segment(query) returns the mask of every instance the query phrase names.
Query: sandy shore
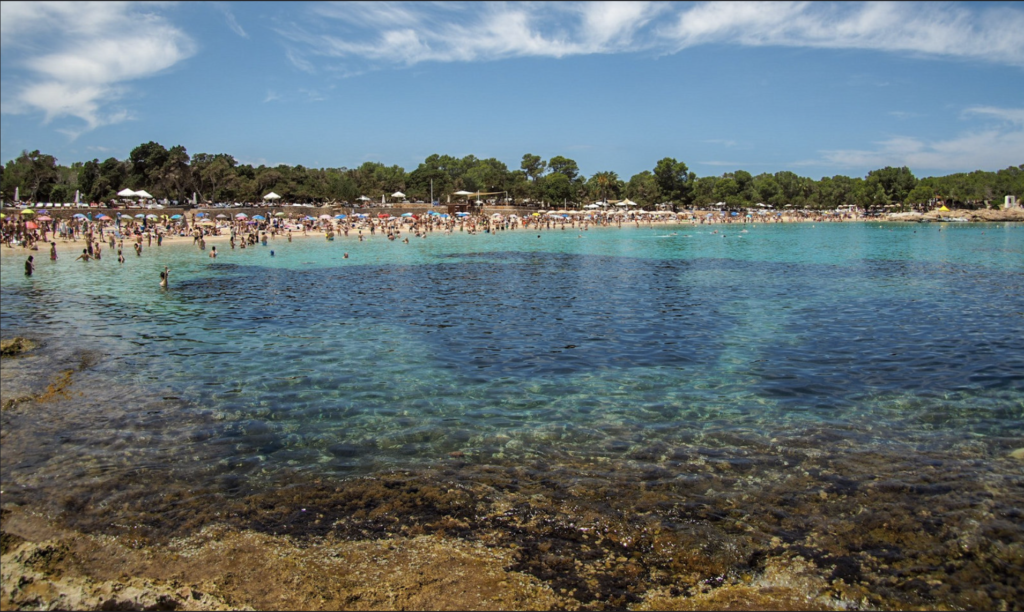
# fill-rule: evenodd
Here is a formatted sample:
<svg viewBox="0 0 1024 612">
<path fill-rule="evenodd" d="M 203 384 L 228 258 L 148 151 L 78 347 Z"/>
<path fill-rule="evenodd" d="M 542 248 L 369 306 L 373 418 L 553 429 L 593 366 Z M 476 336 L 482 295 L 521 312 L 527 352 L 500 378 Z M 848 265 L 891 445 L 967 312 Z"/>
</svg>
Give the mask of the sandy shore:
<svg viewBox="0 0 1024 612">
<path fill-rule="evenodd" d="M 969 210 L 931 211 L 927 213 L 893 213 L 883 218 L 845 220 L 844 223 L 908 222 L 935 221 L 944 218 L 962 218 L 972 222 L 1024 222 L 1024 207 L 1007 210 Z M 38 261 L 48 259 L 50 251 L 46 245 L 39 243 L 37 252 L 21 247 L 0 247 L 0 256 L 5 257 L 13 255 L 25 256 L 34 255 Z M 59 257 L 77 257 L 85 246 L 84 240 L 56 240 Z M 220 235 L 204 237 L 208 246 L 216 246 L 222 251 L 228 247 L 230 231 L 223 227 Z M 165 234 L 163 241 L 166 245 L 193 244 L 192 236 L 179 236 L 175 234 Z M 300 231 L 291 231 L 293 239 L 325 239 L 325 232 L 317 229 L 304 234 Z M 670 227 L 688 227 L 692 225 L 690 220 L 658 221 L 654 225 Z M 783 223 L 821 223 L 821 219 L 810 219 L 784 215 Z M 340 241 L 357 241 L 358 231 L 352 230 L 347 238 L 339 233 L 335 238 Z M 104 257 L 116 260 L 116 249 L 112 254 L 108 244 L 104 242 L 102 253 Z M 707 225 L 724 226 L 745 225 L 740 221 L 726 223 L 718 222 Z M 145 239 L 142 245 L 146 251 L 156 247 L 155 238 L 151 244 Z M 125 241 L 125 258 L 133 253 L 131 243 Z M 272 245 L 286 239 L 283 234 L 269 240 Z M 537 229 L 518 227 L 515 231 L 534 231 Z M 624 222 L 623 225 L 634 226 L 634 222 Z"/>
</svg>

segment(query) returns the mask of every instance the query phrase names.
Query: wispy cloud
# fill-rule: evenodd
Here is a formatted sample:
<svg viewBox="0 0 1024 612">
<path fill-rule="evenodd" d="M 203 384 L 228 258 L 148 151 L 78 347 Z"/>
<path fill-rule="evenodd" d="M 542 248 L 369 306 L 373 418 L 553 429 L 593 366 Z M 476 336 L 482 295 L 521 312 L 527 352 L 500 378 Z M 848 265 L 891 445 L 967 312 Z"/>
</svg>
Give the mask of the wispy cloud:
<svg viewBox="0 0 1024 612">
<path fill-rule="evenodd" d="M 228 3 L 224 2 L 215 2 L 214 5 L 224 16 L 228 27 L 238 36 L 248 39 L 249 35 L 238 22 Z"/>
<path fill-rule="evenodd" d="M 444 4 L 375 2 L 369 3 L 313 4 L 317 23 L 294 24 L 278 29 L 306 57 L 362 59 L 381 64 L 413 65 L 422 62 L 484 61 L 515 57 L 563 57 L 573 55 L 628 51 L 651 45 L 638 39 L 638 35 L 657 15 L 665 12 L 669 5 L 647 2 L 553 3 L 549 4 L 517 3 Z"/>
<path fill-rule="evenodd" d="M 907 119 L 918 118 L 924 115 L 919 113 L 910 111 L 889 111 L 887 114 L 901 120 Z"/>
<path fill-rule="evenodd" d="M 1024 108 L 973 107 L 963 110 L 962 118 L 980 117 L 986 123 L 948 139 L 928 140 L 907 136 L 896 136 L 875 143 L 874 149 L 851 149 L 822 151 L 822 159 L 799 162 L 795 165 L 827 165 L 843 168 L 871 169 L 887 166 L 907 166 L 913 169 L 923 169 L 938 171 L 971 171 L 977 169 L 997 169 L 1020 164 L 1024 157 Z"/>
<path fill-rule="evenodd" d="M 8 64 L 17 68 L 14 76 L 7 76 L 1 112 L 17 114 L 42 111 L 45 123 L 62 116 L 76 117 L 84 121 L 84 127 L 63 130 L 72 137 L 102 125 L 120 122 L 131 118 L 131 113 L 116 103 L 127 91 L 127 83 L 164 71 L 190 56 L 194 51 L 194 44 L 186 35 L 153 10 L 155 5 L 119 3 L 2 2 L 0 8 L 0 44 L 11 59 Z"/>
<path fill-rule="evenodd" d="M 847 49 L 863 49 L 887 52 L 903 52 L 920 55 L 958 57 L 1015 65 L 1024 65 L 1024 40 L 1008 33 L 1024 30 L 1024 11 L 1006 5 L 970 10 L 948 3 L 901 3 L 879 2 L 857 3 L 779 2 L 711 2 L 702 3 L 681 12 L 674 25 L 661 31 L 665 38 L 673 41 L 676 50 L 707 43 L 732 43 L 747 46 L 778 46 Z"/>
<path fill-rule="evenodd" d="M 290 59 L 302 68 L 315 57 L 332 61 L 408 66 L 423 62 L 459 62 L 490 61 L 513 57 L 563 57 L 575 55 L 632 52 L 674 53 L 697 45 L 720 44 L 874 50 L 923 56 L 958 58 L 1024 66 L 1024 40 L 1010 33 L 1024 30 L 1024 11 L 1008 4 L 969 10 L 951 3 L 702 2 L 686 6 L 657 2 L 497 3 L 462 3 L 346 2 L 313 4 L 304 20 L 281 26 L 278 31 L 293 44 Z"/>
</svg>

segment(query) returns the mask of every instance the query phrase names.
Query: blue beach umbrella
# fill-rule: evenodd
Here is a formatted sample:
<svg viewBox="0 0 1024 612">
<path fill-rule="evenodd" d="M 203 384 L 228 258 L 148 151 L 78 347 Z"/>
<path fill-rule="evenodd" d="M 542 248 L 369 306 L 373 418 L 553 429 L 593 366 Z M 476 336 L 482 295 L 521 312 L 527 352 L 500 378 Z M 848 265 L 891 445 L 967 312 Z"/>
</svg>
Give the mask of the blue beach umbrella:
<svg viewBox="0 0 1024 612">
<path fill-rule="evenodd" d="M 181 219 L 183 215 L 177 214 L 170 216 L 170 219 L 174 220 Z"/>
<path fill-rule="evenodd" d="M 401 217 L 411 217 L 412 215 L 412 213 L 406 212 L 401 215 Z"/>
<path fill-rule="evenodd" d="M 447 218 L 451 217 L 446 213 L 444 213 L 439 216 L 442 218 Z"/>
<path fill-rule="evenodd" d="M 145 215 L 141 214 L 137 214 L 137 215 L 133 216 L 138 219 L 142 219 L 145 218 Z"/>
<path fill-rule="evenodd" d="M 80 219 L 86 219 L 86 217 L 84 214 L 78 213 L 74 215 L 73 214 L 73 218 Z"/>
<path fill-rule="evenodd" d="M 255 220 L 265 220 L 265 217 L 261 215 L 254 215 L 252 218 Z"/>
<path fill-rule="evenodd" d="M 730 212 L 731 216 L 739 216 L 739 213 L 735 212 Z"/>
<path fill-rule="evenodd" d="M 207 216 L 206 213 L 201 212 L 197 212 L 195 216 L 199 217 L 203 217 Z"/>
<path fill-rule="evenodd" d="M 343 214 L 339 214 L 334 217 L 336 219 L 343 219 L 347 218 L 347 215 Z"/>
</svg>

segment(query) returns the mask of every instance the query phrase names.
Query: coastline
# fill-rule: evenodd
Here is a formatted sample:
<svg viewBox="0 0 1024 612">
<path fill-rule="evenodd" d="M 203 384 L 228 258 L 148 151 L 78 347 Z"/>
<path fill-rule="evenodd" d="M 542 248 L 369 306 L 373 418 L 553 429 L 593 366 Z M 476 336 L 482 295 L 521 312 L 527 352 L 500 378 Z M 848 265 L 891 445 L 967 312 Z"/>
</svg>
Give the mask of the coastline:
<svg viewBox="0 0 1024 612">
<path fill-rule="evenodd" d="M 168 428 L 191 432 L 203 405 L 189 407 L 154 383 L 143 387 L 118 374 L 115 351 L 43 326 L 37 349 L 3 361 L 3 444 L 6 481 L 0 497 L 3 551 L 0 605 L 4 608 L 350 609 L 445 608 L 530 609 L 817 609 L 996 608 L 1024 598 L 1019 579 L 1021 486 L 1019 440 L 1004 434 L 929 444 L 929 439 L 899 440 L 887 451 L 865 443 L 877 432 L 824 425 L 769 439 L 729 434 L 726 451 L 703 435 L 664 442 L 647 441 L 599 459 L 576 456 L 555 445 L 541 455 L 500 457 L 445 449 L 422 467 L 379 471 L 370 476 L 318 477 L 302 471 L 282 473 L 276 480 L 230 476 L 214 483 L 188 470 L 216 470 L 203 453 L 209 439 L 185 440 L 184 446 L 158 444 L 146 434 Z M 142 424 L 126 451 L 163 445 L 166 452 L 197 456 L 192 468 L 136 454 L 117 464 L 84 461 L 57 481 L 46 451 L 72 458 L 75 445 L 107 439 L 75 440 L 74 432 L 98 416 L 115 424 Z M 41 439 L 50 446 L 43 454 L 23 452 Z M 330 453 L 344 457 L 360 450 L 343 445 Z"/>
<path fill-rule="evenodd" d="M 967 210 L 955 209 L 944 212 L 934 210 L 927 213 L 892 213 L 883 218 L 861 218 L 832 221 L 783 214 L 781 222 L 787 224 L 798 224 L 831 222 L 852 223 L 906 223 L 936 221 L 946 218 L 963 218 L 972 223 L 1024 223 L 1024 207 L 1007 210 Z M 34 255 L 38 263 L 49 258 L 49 249 L 43 243 L 38 243 L 38 250 L 27 249 L 22 245 L 15 247 L 0 244 L 0 257 Z M 77 256 L 85 246 L 84 240 L 56 240 L 58 257 Z M 223 252 L 222 245 L 228 245 L 230 229 L 223 227 L 220 234 L 204 236 L 205 241 Z M 700 223 L 694 224 L 688 219 L 654 220 L 655 225 L 670 227 L 702 227 Z M 705 226 L 769 225 L 777 222 L 757 220 L 751 222 L 715 220 Z M 326 232 L 318 228 L 305 233 L 292 231 L 292 239 L 325 239 Z M 163 241 L 169 245 L 190 244 L 193 236 L 180 236 L 176 234 L 165 234 Z M 348 237 L 337 232 L 334 240 L 358 242 L 357 231 L 353 229 Z M 116 259 L 116 250 L 112 254 L 108 245 L 103 243 L 103 252 L 107 258 Z M 520 227 L 506 231 L 536 231 L 537 227 Z M 285 239 L 284 234 L 269 238 L 272 243 Z M 144 241 L 143 248 L 148 251 L 156 245 L 148 246 Z M 129 251 L 125 253 L 126 260 L 133 253 Z M 622 223 L 632 226 L 633 222 Z M 648 222 L 641 222 L 642 227 Z M 124 248 L 129 249 L 129 243 Z"/>
</svg>

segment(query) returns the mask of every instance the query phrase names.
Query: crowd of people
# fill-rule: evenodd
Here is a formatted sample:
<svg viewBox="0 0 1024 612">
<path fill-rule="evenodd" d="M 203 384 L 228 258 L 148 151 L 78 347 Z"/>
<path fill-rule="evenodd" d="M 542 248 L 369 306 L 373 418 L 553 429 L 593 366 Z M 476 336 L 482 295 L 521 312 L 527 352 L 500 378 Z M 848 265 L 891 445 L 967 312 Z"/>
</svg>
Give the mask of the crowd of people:
<svg viewBox="0 0 1024 612">
<path fill-rule="evenodd" d="M 83 261 L 102 260 L 104 248 L 116 251 L 118 264 L 125 264 L 125 242 L 137 258 L 154 245 L 160 248 L 166 238 L 192 240 L 193 245 L 205 252 L 207 238 L 222 236 L 230 249 L 247 249 L 282 237 L 290 243 L 294 235 L 321 236 L 332 242 L 337 236 L 361 241 L 378 236 L 407 243 L 411 239 L 424 239 L 434 233 L 495 234 L 508 231 L 587 230 L 594 227 L 652 226 L 656 224 L 683 224 L 691 226 L 728 224 L 781 223 L 796 221 L 837 222 L 857 219 L 855 213 L 827 214 L 806 212 L 753 214 L 749 213 L 692 211 L 677 213 L 669 211 L 579 211 L 573 210 L 523 214 L 510 213 L 474 214 L 463 212 L 451 214 L 430 211 L 424 214 L 404 213 L 397 217 L 389 213 L 305 216 L 293 219 L 280 215 L 270 217 L 237 215 L 233 218 L 211 219 L 208 213 L 200 212 L 172 217 L 138 219 L 127 215 L 91 219 L 82 214 L 70 219 L 17 215 L 4 219 L 0 225 L 0 243 L 11 249 L 18 247 L 30 252 L 40 251 L 40 244 L 48 250 L 51 261 L 59 259 L 57 244 L 82 244 L 82 252 L 74 259 Z M 30 277 L 35 269 L 35 257 L 31 253 L 25 263 L 25 274 Z M 167 288 L 169 280 L 169 268 L 161 273 L 160 286 Z M 209 252 L 210 259 L 218 256 L 214 245 Z"/>
</svg>

